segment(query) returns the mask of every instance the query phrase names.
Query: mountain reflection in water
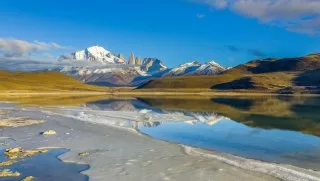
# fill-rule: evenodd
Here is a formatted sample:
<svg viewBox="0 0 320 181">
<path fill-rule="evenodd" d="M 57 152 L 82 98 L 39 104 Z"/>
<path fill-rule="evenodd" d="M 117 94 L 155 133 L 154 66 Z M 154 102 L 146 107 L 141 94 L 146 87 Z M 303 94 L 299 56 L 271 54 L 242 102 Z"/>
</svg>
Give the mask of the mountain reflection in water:
<svg viewBox="0 0 320 181">
<path fill-rule="evenodd" d="M 129 121 L 128 126 L 138 130 L 157 139 L 198 147 L 210 150 L 215 150 L 240 156 L 273 162 L 290 164 L 316 170 L 320 170 L 320 114 L 320 98 L 316 97 L 265 96 L 263 97 L 253 96 L 255 97 L 224 97 L 202 98 L 194 98 L 188 99 L 176 97 L 154 98 L 138 98 L 127 100 L 106 100 L 87 103 L 85 106 L 90 109 L 104 111 L 114 111 L 137 112 L 143 115 L 142 119 L 134 122 Z M 163 119 L 153 119 L 153 113 L 162 115 Z"/>
</svg>

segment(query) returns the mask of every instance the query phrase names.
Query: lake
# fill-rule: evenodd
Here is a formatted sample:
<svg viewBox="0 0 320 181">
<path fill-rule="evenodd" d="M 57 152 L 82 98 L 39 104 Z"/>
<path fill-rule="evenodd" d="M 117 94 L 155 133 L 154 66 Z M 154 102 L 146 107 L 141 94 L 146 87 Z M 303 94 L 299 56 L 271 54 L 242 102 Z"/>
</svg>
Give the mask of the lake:
<svg viewBox="0 0 320 181">
<path fill-rule="evenodd" d="M 103 161 L 95 167 L 108 170 L 110 166 L 119 167 L 119 162 L 129 153 L 118 155 L 116 149 L 113 156 L 109 157 L 113 149 L 109 148 L 110 141 L 114 141 L 113 146 L 120 144 L 117 139 L 124 140 L 129 139 L 122 136 L 126 135 L 125 130 L 119 130 L 120 137 L 109 137 L 110 131 L 103 126 L 113 126 L 132 129 L 154 139 L 233 155 L 252 159 L 275 163 L 287 164 L 318 171 L 320 170 L 320 97 L 280 96 L 230 96 L 208 97 L 127 97 L 79 96 L 67 97 L 54 96 L 50 97 L 2 98 L 1 101 L 18 102 L 17 107 L 12 109 L 15 104 L 1 103 L 0 110 L 15 110 L 7 115 L 29 117 L 36 119 L 50 119 L 45 124 L 19 128 L 3 128 L 3 137 L 15 133 L 12 137 L 17 137 L 20 144 L 24 142 L 26 146 L 38 147 L 58 145 L 63 148 L 69 149 L 70 142 L 72 149 L 80 151 L 87 151 L 84 147 L 88 146 L 91 157 L 87 161 L 94 161 L 91 164 L 99 163 L 93 160 L 101 159 L 109 162 L 110 158 L 114 158 L 115 163 L 107 165 Z M 80 174 L 80 171 L 86 170 L 90 165 L 65 164 L 55 157 L 67 151 L 59 149 L 52 151 L 45 155 L 40 155 L 31 159 L 27 159 L 22 164 L 18 163 L 9 168 L 20 171 L 24 175 L 31 175 L 45 179 L 62 176 L 58 174 L 67 168 L 65 173 L 70 172 L 72 177 L 81 180 L 87 180 L 88 176 Z M 45 129 L 51 128 L 57 129 L 58 135 L 48 138 L 39 136 L 36 132 Z M 138 141 L 132 145 L 137 150 L 144 147 L 138 146 L 143 143 Z M 51 170 L 48 174 L 41 174 L 47 168 Z M 120 164 L 131 166 L 132 162 Z M 90 123 L 107 124 L 102 126 Z M 77 158 L 77 152 L 73 152 L 75 158 Z M 25 135 L 29 141 L 25 142 Z M 103 141 L 110 138 L 109 142 Z M 121 171 L 120 176 L 125 173 Z"/>
<path fill-rule="evenodd" d="M 256 96 L 252 97 L 225 97 L 203 98 L 196 97 L 190 98 L 167 97 L 163 98 L 138 98 L 129 100 L 117 99 L 110 99 L 86 103 L 86 107 L 94 110 L 111 111 L 139 111 L 152 112 L 165 115 L 163 120 L 155 122 L 151 119 L 142 123 L 128 123 L 128 126 L 132 126 L 141 132 L 154 138 L 180 144 L 227 153 L 243 157 L 271 162 L 289 164 L 315 170 L 320 170 L 320 98 L 316 97 L 266 96 L 263 97 Z M 174 119 L 166 120 L 167 114 L 174 115 Z"/>
</svg>

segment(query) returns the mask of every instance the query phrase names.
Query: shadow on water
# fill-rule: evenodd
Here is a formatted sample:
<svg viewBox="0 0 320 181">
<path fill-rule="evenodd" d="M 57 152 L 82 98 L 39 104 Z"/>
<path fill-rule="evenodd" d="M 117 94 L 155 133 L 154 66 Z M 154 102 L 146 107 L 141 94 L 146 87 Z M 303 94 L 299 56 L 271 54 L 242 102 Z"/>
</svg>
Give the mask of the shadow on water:
<svg viewBox="0 0 320 181">
<path fill-rule="evenodd" d="M 215 98 L 211 99 L 212 101 L 216 103 L 228 105 L 241 110 L 250 110 L 250 108 L 253 104 L 254 101 L 253 100 L 245 99 L 229 98 L 231 97 L 226 98 L 227 97 L 223 98 Z"/>
<path fill-rule="evenodd" d="M 318 96 L 317 98 L 309 99 L 306 100 L 302 103 L 296 104 L 291 107 L 291 110 L 299 117 L 315 120 L 313 121 L 320 123 L 320 99 Z"/>
<path fill-rule="evenodd" d="M 88 176 L 79 173 L 86 170 L 90 168 L 88 165 L 69 163 L 65 163 L 58 159 L 58 155 L 59 156 L 69 151 L 65 149 L 54 149 L 46 153 L 24 158 L 17 163 L 10 166 L 4 167 L 0 167 L 0 169 L 9 169 L 13 171 L 17 171 L 21 173 L 21 177 L 8 177 L 0 178 L 1 181 L 19 181 L 28 176 L 34 176 L 35 180 L 44 181 L 69 181 L 74 180 L 81 181 L 85 181 L 89 180 Z M 0 157 L 0 162 L 6 159 L 4 156 Z"/>
</svg>

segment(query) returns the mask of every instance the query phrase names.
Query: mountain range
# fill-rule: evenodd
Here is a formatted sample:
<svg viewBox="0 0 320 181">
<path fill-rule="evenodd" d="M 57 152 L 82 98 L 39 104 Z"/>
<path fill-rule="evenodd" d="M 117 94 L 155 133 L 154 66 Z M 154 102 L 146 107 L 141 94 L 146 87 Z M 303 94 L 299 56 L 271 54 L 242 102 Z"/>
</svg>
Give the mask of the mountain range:
<svg viewBox="0 0 320 181">
<path fill-rule="evenodd" d="M 138 88 L 142 90 L 155 89 L 159 89 L 164 92 L 166 89 L 179 91 L 196 90 L 194 89 L 205 91 L 229 91 L 248 92 L 246 93 L 256 92 L 288 94 L 297 93 L 320 93 L 320 54 L 311 54 L 303 57 L 284 58 L 280 59 L 276 58 L 272 58 L 256 60 L 246 63 L 224 71 L 215 76 L 182 76 L 171 78 L 167 77 L 151 80 Z"/>
<path fill-rule="evenodd" d="M 189 62 L 178 66 L 174 68 L 169 68 L 160 60 L 156 58 L 136 58 L 132 53 L 128 61 L 120 54 L 117 56 L 101 47 L 91 47 L 66 55 L 61 56 L 57 62 L 42 62 L 31 60 L 13 60 L 7 61 L 5 58 L 0 64 L 0 69 L 9 71 L 0 72 L 2 83 L 0 87 L 1 90 L 17 91 L 58 90 L 81 90 L 79 89 L 104 91 L 109 90 L 115 92 L 120 91 L 129 93 L 133 92 L 137 93 L 168 92 L 190 92 L 194 93 L 199 92 L 231 92 L 254 93 L 265 93 L 288 94 L 299 93 L 320 94 L 320 54 L 312 54 L 300 57 L 286 58 L 271 58 L 254 60 L 244 64 L 231 68 L 225 68 L 213 61 L 202 64 L 196 61 Z M 95 86 L 89 86 L 82 83 L 113 87 L 119 87 L 124 86 L 137 87 L 136 89 L 128 88 L 130 89 L 122 88 L 108 89 Z M 74 80 L 70 76 L 79 80 Z"/>
<path fill-rule="evenodd" d="M 244 64 L 231 68 L 226 68 L 213 61 L 202 64 L 196 61 L 188 62 L 173 68 L 168 68 L 163 61 L 156 58 L 143 58 L 135 57 L 133 52 L 127 61 L 122 54 L 115 55 L 102 47 L 94 46 L 62 56 L 55 62 L 42 62 L 30 60 L 12 60 L 8 61 L 4 60 L 0 63 L 0 69 L 7 70 L 11 72 L 30 72 L 39 73 L 48 72 L 49 74 L 44 74 L 48 80 L 51 72 L 57 72 L 69 75 L 76 79 L 80 82 L 88 84 L 112 87 L 137 87 L 134 92 L 164 92 L 168 91 L 181 92 L 186 92 L 190 91 L 195 92 L 244 92 L 246 93 L 255 92 L 288 94 L 297 93 L 309 93 L 316 94 L 320 93 L 320 54 L 312 54 L 300 57 L 284 58 L 271 58 L 254 60 Z M 7 82 L 3 88 L 18 90 L 19 81 L 24 81 L 24 77 L 20 80 L 10 79 L 19 75 L 23 76 L 31 74 L 12 74 L 4 73 L 2 77 L 8 77 L 12 83 Z M 22 86 L 29 88 L 25 90 L 33 89 L 32 83 L 28 86 Z M 45 81 L 36 77 L 33 83 L 39 81 Z"/>
<path fill-rule="evenodd" d="M 166 77 L 200 75 L 216 75 L 226 70 L 227 69 L 213 61 L 203 64 L 201 64 L 195 61 L 186 63 L 173 68 L 168 68 L 163 61 L 156 58 L 146 58 L 142 59 L 138 57 L 135 57 L 132 52 L 127 62 L 122 54 L 116 56 L 111 52 L 100 46 L 94 46 L 74 52 L 68 55 L 64 55 L 60 56 L 59 61 L 65 62 L 67 61 L 76 63 L 70 66 L 63 66 L 54 70 L 57 71 L 62 72 L 72 76 L 77 79 L 89 84 L 107 86 L 138 86 L 155 78 Z M 87 62 L 91 63 L 90 66 L 77 66 L 76 62 Z"/>
</svg>

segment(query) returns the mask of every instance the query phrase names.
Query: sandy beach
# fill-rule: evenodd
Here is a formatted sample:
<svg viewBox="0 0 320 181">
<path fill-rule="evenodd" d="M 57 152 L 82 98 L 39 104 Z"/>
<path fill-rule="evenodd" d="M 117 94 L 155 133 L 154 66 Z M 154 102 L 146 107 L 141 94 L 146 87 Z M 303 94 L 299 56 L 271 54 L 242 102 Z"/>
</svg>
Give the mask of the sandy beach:
<svg viewBox="0 0 320 181">
<path fill-rule="evenodd" d="M 27 149 L 44 148 L 65 148 L 71 150 L 58 158 L 65 162 L 88 164 L 90 168 L 82 173 L 88 175 L 89 179 L 94 181 L 111 180 L 131 180 L 135 181 L 152 180 L 222 180 L 226 181 L 237 180 L 309 180 L 315 181 L 320 179 L 320 173 L 313 171 L 286 165 L 279 165 L 252 160 L 216 152 L 203 150 L 152 139 L 151 137 L 141 134 L 134 129 L 127 126 L 132 122 L 141 120 L 141 116 L 145 116 L 146 112 L 129 112 L 107 111 L 100 112 L 90 111 L 84 108 L 72 107 L 41 108 L 33 107 L 24 108 L 17 105 L 5 103 L 0 105 L 1 110 L 8 112 L 6 116 L 21 117 L 26 117 L 36 120 L 44 120 L 44 123 L 15 128 L 1 128 L 0 136 L 2 141 L 9 139 L 14 140 L 15 144 Z M 48 129 L 55 130 L 56 135 L 41 135 L 40 133 Z M 155 118 L 162 119 L 156 115 L 151 115 Z M 80 155 L 85 152 L 85 156 Z"/>
</svg>

